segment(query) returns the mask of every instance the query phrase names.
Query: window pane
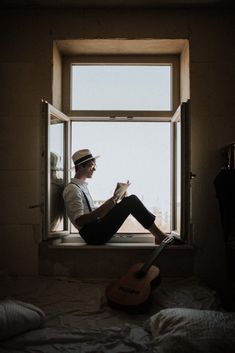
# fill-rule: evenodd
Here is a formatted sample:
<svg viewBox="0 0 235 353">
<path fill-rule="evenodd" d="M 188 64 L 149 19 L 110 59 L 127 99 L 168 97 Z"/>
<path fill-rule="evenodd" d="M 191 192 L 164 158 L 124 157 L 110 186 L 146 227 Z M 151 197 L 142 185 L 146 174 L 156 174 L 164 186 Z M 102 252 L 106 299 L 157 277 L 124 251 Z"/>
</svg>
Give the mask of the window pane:
<svg viewBox="0 0 235 353">
<path fill-rule="evenodd" d="M 156 222 L 163 231 L 170 231 L 170 123 L 118 122 L 72 122 L 72 152 L 84 148 L 90 148 L 93 154 L 102 156 L 97 161 L 97 168 L 91 180 L 87 180 L 89 184 L 89 189 L 94 200 L 97 206 L 112 195 L 117 182 L 126 182 L 128 179 L 131 183 L 127 194 L 135 194 L 141 199 L 148 209 L 156 215 Z M 119 231 L 126 232 L 142 233 L 147 231 L 133 218 L 129 217 L 128 219 Z"/>
<path fill-rule="evenodd" d="M 72 110 L 107 110 L 158 111 L 167 111 L 171 110 L 171 65 L 156 65 L 140 66 L 134 65 L 130 66 L 122 65 L 117 66 L 109 65 L 72 65 Z"/>
<path fill-rule="evenodd" d="M 50 232 L 60 231 L 64 231 L 64 208 L 62 196 L 63 186 L 64 188 L 64 144 L 64 123 L 57 119 L 52 118 L 49 132 L 50 150 L 50 212 Z"/>
</svg>

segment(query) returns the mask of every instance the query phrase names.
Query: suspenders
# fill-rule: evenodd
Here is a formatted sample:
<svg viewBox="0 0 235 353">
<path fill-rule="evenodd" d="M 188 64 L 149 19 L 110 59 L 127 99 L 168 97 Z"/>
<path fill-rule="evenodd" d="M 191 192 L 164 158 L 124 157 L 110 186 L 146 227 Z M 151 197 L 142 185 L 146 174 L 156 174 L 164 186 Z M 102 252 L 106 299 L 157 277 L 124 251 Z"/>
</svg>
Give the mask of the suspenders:
<svg viewBox="0 0 235 353">
<path fill-rule="evenodd" d="M 91 213 L 92 209 L 90 205 L 89 201 L 84 191 L 75 183 L 71 182 L 70 184 L 76 185 L 82 192 L 86 201 L 88 208 Z"/>
</svg>

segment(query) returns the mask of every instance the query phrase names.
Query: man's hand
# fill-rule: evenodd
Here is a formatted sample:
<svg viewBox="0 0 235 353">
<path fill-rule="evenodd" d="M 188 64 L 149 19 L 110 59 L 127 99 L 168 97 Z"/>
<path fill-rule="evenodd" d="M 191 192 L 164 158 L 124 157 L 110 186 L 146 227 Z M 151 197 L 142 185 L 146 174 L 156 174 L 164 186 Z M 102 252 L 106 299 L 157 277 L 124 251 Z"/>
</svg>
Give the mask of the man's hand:
<svg viewBox="0 0 235 353">
<path fill-rule="evenodd" d="M 109 199 L 112 200 L 112 201 L 115 206 L 119 198 L 117 194 L 115 194 Z"/>
</svg>

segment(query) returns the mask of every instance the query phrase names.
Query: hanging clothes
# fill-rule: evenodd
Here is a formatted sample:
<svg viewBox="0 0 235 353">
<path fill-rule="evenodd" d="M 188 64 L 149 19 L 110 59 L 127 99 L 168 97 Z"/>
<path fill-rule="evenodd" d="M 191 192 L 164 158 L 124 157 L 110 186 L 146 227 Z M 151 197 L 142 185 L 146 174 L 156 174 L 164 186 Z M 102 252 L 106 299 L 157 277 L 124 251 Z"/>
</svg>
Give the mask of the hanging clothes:
<svg viewBox="0 0 235 353">
<path fill-rule="evenodd" d="M 235 239 L 235 169 L 224 169 L 219 172 L 214 181 L 214 185 L 216 190 L 216 195 L 218 199 L 221 216 L 221 219 L 224 233 L 224 237 L 225 241 Z"/>
</svg>

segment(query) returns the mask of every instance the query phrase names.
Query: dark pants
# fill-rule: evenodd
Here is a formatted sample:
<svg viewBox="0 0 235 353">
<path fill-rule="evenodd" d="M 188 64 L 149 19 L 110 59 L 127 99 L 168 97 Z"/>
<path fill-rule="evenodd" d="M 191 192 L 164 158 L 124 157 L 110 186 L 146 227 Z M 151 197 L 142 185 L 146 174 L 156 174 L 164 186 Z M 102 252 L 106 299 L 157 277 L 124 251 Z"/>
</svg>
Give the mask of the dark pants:
<svg viewBox="0 0 235 353">
<path fill-rule="evenodd" d="M 123 223 L 127 217 L 131 214 L 144 228 L 149 229 L 152 224 L 154 223 L 155 217 L 152 213 L 150 213 L 139 199 L 135 195 L 131 195 L 126 197 L 120 202 L 102 218 L 96 221 L 90 223 L 84 226 L 79 232 L 81 236 L 87 244 L 94 245 L 100 245 L 104 244 L 111 239 L 112 236 L 116 233 Z"/>
</svg>

